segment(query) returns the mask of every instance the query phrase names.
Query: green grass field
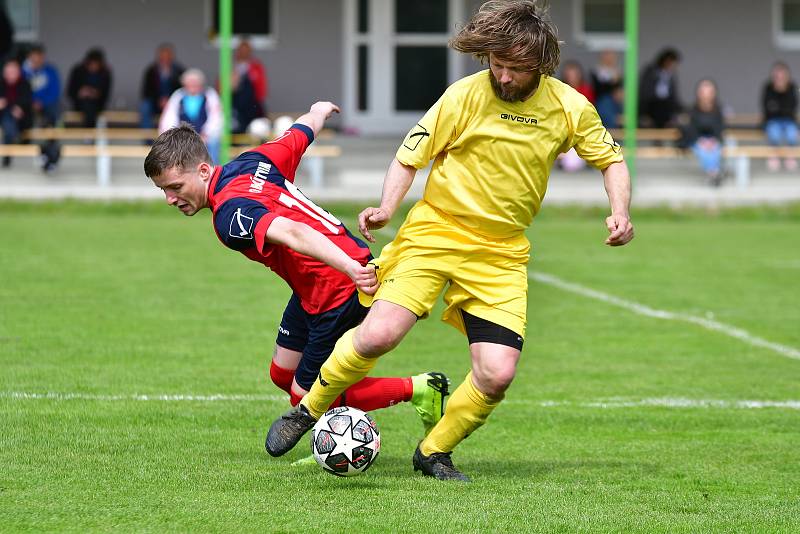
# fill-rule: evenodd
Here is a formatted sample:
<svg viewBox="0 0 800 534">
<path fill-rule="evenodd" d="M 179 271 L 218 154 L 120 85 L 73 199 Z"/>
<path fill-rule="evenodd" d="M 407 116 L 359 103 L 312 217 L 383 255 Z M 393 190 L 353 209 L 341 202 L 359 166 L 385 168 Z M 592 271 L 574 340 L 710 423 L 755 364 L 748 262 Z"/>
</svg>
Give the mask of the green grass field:
<svg viewBox="0 0 800 534">
<path fill-rule="evenodd" d="M 487 425 L 462 443 L 453 461 L 475 481 L 469 485 L 437 482 L 412 473 L 410 458 L 422 430 L 410 405 L 373 412 L 382 432 L 383 450 L 374 467 L 362 477 L 340 480 L 315 467 L 291 468 L 289 463 L 309 453 L 306 440 L 285 458 L 271 459 L 262 449 L 268 423 L 287 408 L 287 401 L 266 377 L 279 317 L 290 292 L 276 276 L 219 244 L 206 213 L 189 220 L 163 205 L 0 204 L 0 531 L 486 532 L 798 532 L 800 520 L 800 207 L 713 213 L 636 212 L 637 237 L 628 248 L 605 248 L 602 211 L 546 208 L 529 233 L 534 244 L 528 334 L 517 379 Z M 460 382 L 468 366 L 465 338 L 439 321 L 436 312 L 375 368 L 378 375 L 404 375 L 439 369 Z M 341 206 L 332 209 L 352 225 L 357 208 Z"/>
</svg>

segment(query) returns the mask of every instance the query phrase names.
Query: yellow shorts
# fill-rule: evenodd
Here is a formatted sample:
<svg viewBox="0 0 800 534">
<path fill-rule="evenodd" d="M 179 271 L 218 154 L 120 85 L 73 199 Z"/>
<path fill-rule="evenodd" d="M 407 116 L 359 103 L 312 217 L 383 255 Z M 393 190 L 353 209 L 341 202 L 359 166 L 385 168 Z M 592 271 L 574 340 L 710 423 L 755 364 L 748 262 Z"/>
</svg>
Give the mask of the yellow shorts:
<svg viewBox="0 0 800 534">
<path fill-rule="evenodd" d="M 462 309 L 473 315 L 503 326 L 524 337 L 526 321 L 528 280 L 527 273 L 530 245 L 524 234 L 506 240 L 494 240 L 473 233 L 424 201 L 420 201 L 413 207 L 393 241 L 384 247 L 379 258 L 373 261 L 378 267 L 377 274 L 380 286 L 373 300 L 385 300 L 404 307 L 422 318 L 428 316 L 442 290 L 448 285 L 444 295 L 445 310 L 441 319 L 465 333 L 462 317 L 458 310 Z M 361 294 L 363 304 L 368 305 L 371 301 Z"/>
</svg>

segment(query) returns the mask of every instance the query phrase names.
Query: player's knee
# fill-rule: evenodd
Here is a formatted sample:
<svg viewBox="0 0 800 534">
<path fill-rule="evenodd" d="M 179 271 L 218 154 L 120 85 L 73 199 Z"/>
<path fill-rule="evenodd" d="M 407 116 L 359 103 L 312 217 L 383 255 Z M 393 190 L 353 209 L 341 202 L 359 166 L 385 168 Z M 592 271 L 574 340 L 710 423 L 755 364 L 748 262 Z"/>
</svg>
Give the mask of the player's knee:
<svg viewBox="0 0 800 534">
<path fill-rule="evenodd" d="M 481 374 L 476 381 L 476 385 L 481 392 L 490 397 L 502 397 L 513 381 L 515 374 L 515 367 L 501 368 L 493 369 Z"/>
<path fill-rule="evenodd" d="M 294 370 L 286 369 L 275 364 L 274 360 L 270 363 L 269 373 L 270 379 L 279 388 L 289 393 L 294 377 Z"/>
<path fill-rule="evenodd" d="M 391 325 L 384 323 L 373 323 L 368 325 L 362 324 L 357 331 L 357 335 L 354 341 L 355 348 L 363 357 L 378 357 L 390 351 L 396 347 L 403 337 L 403 333 L 391 328 Z"/>
</svg>

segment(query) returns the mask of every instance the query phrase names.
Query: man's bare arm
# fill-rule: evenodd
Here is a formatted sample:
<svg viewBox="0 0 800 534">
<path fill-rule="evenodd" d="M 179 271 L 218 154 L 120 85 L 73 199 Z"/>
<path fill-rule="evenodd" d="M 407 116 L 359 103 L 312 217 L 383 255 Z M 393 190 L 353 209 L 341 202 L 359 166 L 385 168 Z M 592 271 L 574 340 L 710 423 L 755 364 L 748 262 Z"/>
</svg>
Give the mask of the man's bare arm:
<svg viewBox="0 0 800 534">
<path fill-rule="evenodd" d="M 412 166 L 404 165 L 395 158 L 390 165 L 384 180 L 381 203 L 379 208 L 368 207 L 359 214 L 358 221 L 360 233 L 370 242 L 376 241 L 369 230 L 381 228 L 388 223 L 407 193 L 414 179 L 417 169 Z"/>
<path fill-rule="evenodd" d="M 604 243 L 611 246 L 623 246 L 634 238 L 634 231 L 629 212 L 631 196 L 631 188 L 630 177 L 627 165 L 623 162 L 618 162 L 610 165 L 602 171 L 606 191 L 608 196 L 611 209 L 611 215 L 605 219 L 610 234 Z"/>
</svg>

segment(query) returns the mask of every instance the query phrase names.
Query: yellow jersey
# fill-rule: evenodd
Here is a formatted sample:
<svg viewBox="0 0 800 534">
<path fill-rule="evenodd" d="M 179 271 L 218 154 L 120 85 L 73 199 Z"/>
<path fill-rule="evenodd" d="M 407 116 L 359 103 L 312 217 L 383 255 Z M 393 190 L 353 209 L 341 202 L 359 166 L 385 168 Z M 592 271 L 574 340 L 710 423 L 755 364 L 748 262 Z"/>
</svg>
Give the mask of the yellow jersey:
<svg viewBox="0 0 800 534">
<path fill-rule="evenodd" d="M 550 170 L 557 156 L 573 147 L 581 157 L 596 168 L 603 169 L 623 159 L 620 148 L 603 126 L 595 109 L 585 97 L 566 84 L 551 77 L 543 76 L 535 93 L 524 102 L 505 102 L 498 98 L 491 87 L 489 69 L 463 78 L 451 85 L 406 137 L 395 157 L 402 163 L 421 169 L 435 158 L 424 192 L 423 200 L 475 233 L 494 238 L 506 238 L 519 235 L 530 225 L 544 198 Z"/>
</svg>

